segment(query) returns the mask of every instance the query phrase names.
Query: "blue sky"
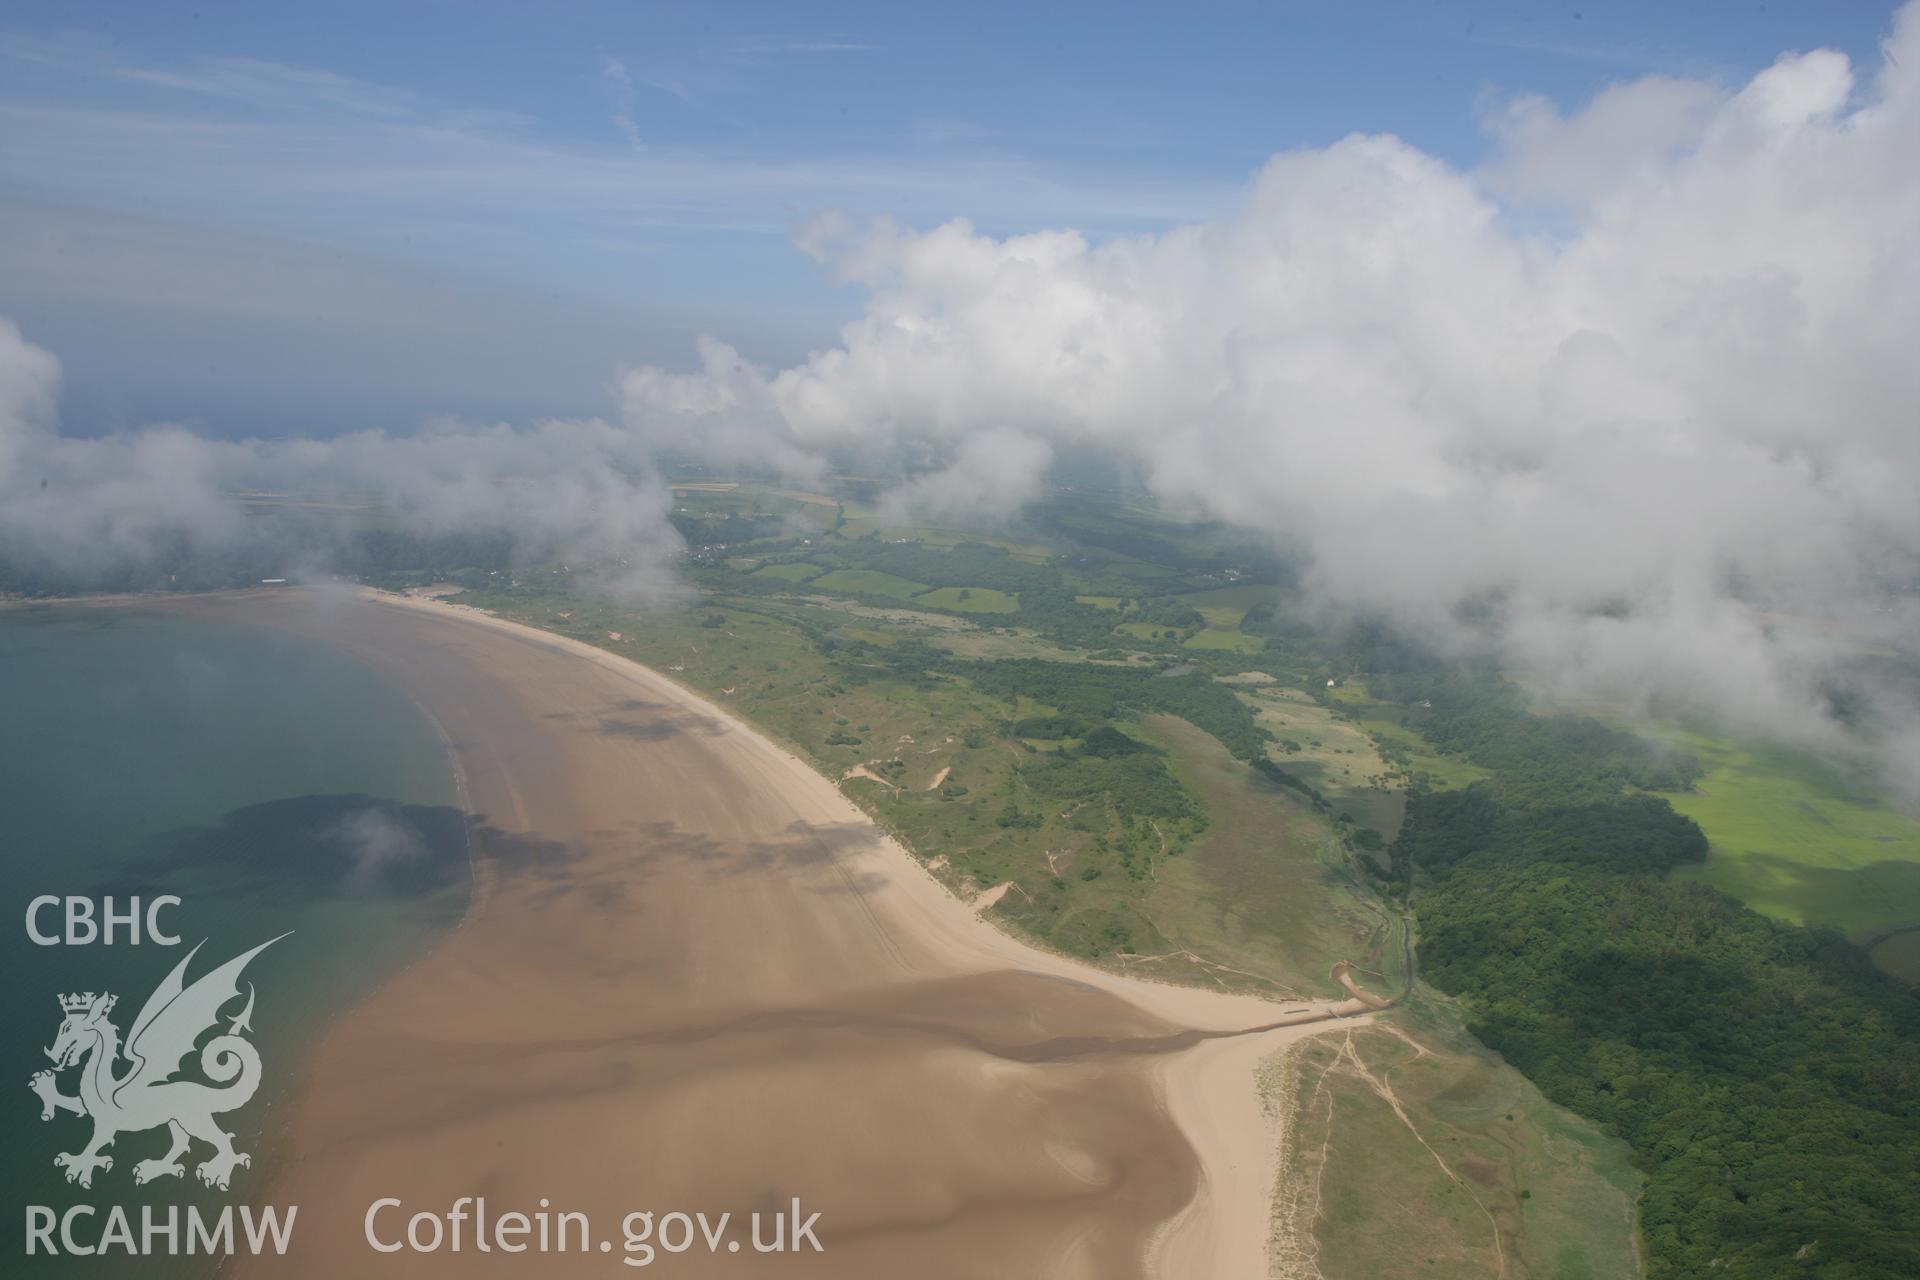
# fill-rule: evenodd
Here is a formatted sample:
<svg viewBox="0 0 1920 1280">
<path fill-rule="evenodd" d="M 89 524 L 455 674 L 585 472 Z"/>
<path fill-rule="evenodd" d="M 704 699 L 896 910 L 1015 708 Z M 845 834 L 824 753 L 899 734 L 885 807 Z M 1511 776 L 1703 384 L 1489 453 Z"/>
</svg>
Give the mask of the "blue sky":
<svg viewBox="0 0 1920 1280">
<path fill-rule="evenodd" d="M 437 412 L 480 418 L 601 413 L 621 362 L 689 363 L 697 333 L 719 333 L 755 359 L 780 364 L 826 342 L 861 303 L 790 244 L 795 226 L 824 208 L 924 225 L 963 215 L 993 234 L 1069 225 L 1099 238 L 1225 214 L 1266 156 L 1361 131 L 1394 133 L 1464 169 L 1487 157 L 1486 111 L 1521 92 L 1575 106 L 1608 85 L 1656 73 L 1739 83 L 1786 50 L 1830 46 L 1871 65 L 1890 4 L 1608 4 L 889 5 L 472 4 L 286 5 L 12 4 L 0 22 L 0 311 L 63 360 L 65 429 L 80 435 L 165 417 L 224 434 L 330 433 L 371 424 L 403 428 Z"/>
</svg>

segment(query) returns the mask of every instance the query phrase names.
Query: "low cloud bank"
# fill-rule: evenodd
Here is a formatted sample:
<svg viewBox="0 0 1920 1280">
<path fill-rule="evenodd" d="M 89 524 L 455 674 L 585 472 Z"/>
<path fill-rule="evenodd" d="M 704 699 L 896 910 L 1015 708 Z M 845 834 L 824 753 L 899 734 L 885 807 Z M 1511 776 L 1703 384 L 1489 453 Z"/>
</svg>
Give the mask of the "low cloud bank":
<svg viewBox="0 0 1920 1280">
<path fill-rule="evenodd" d="M 929 506 L 976 506 L 983 472 L 1017 500 L 1027 472 L 980 458 L 1044 460 L 1063 449 L 1101 446 L 1136 460 L 1156 492 L 1307 548 L 1318 600 L 1383 614 L 1453 646 L 1488 645 L 1555 690 L 1655 700 L 1818 745 L 1841 740 L 1835 697 L 1894 741 L 1909 715 L 1880 684 L 1849 700 L 1844 657 L 1866 644 L 1912 641 L 1920 561 L 1920 165 L 1920 8 L 1899 13 L 1880 68 L 1862 76 L 1833 51 L 1786 55 L 1741 87 L 1655 77 L 1611 88 L 1571 116 L 1526 97 L 1488 113 L 1497 155 L 1481 172 L 1461 172 L 1392 137 L 1363 136 L 1271 159 L 1232 220 L 1095 245 L 1064 230 L 994 239 L 960 220 L 924 232 L 820 220 L 801 243 L 870 297 L 839 345 L 780 373 L 757 373 L 716 345 L 692 376 L 639 370 L 624 383 L 627 425 L 663 441 L 718 423 L 727 448 L 802 459 L 845 447 L 947 459 L 900 495 Z M 1896 767 L 1920 791 L 1920 755 L 1903 753 Z"/>
<path fill-rule="evenodd" d="M 1096 244 L 1068 230 L 991 238 L 960 220 L 926 230 L 818 219 L 800 245 L 868 294 L 864 313 L 832 348 L 776 373 L 709 339 L 692 373 L 642 367 L 623 374 L 618 422 L 554 422 L 523 430 L 460 427 L 283 444 L 215 443 L 169 427 L 103 441 L 64 440 L 53 428 L 58 365 L 9 326 L 0 327 L 0 536 L 47 559 L 134 556 L 162 536 L 216 545 L 243 533 L 214 497 L 222 488 L 336 485 L 374 492 L 410 526 L 505 529 L 534 553 L 623 561 L 627 589 L 659 589 L 674 542 L 647 459 L 659 448 L 769 466 L 804 482 L 847 454 L 922 462 L 890 502 L 939 515 L 1009 511 L 1039 491 L 1053 457 L 1094 448 L 1130 459 L 1160 497 L 1256 528 L 1307 554 L 1312 596 L 1330 608 L 1368 610 L 1457 648 L 1488 646 L 1555 692 L 1617 695 L 1712 713 L 1739 726 L 1830 747 L 1866 726 L 1904 784 L 1920 795 L 1920 720 L 1890 682 L 1859 674 L 1862 647 L 1911 645 L 1920 577 L 1920 156 L 1920 7 L 1898 13 L 1880 66 L 1860 74 L 1834 51 L 1789 54 L 1742 86 L 1656 77 L 1613 87 L 1570 116 L 1539 99 L 1516 98 L 1486 116 L 1497 154 L 1481 171 L 1462 172 L 1392 137 L 1364 136 L 1272 158 L 1229 220 Z"/>
<path fill-rule="evenodd" d="M 17 571 L 83 584 L 152 566 L 219 561 L 261 540 L 272 540 L 279 570 L 325 569 L 359 510 L 393 530 L 415 535 L 498 535 L 523 562 L 573 561 L 592 569 L 599 584 L 617 596 L 651 598 L 672 590 L 671 561 L 681 542 L 667 522 L 667 500 L 648 454 L 631 433 L 599 420 L 551 421 L 527 428 L 436 423 L 410 435 L 364 432 L 322 440 L 218 441 L 169 425 L 101 439 L 63 438 L 56 429 L 59 362 L 0 319 L 0 554 Z M 339 496 L 341 509 L 301 508 L 297 530 L 249 518 L 235 494 Z"/>
</svg>

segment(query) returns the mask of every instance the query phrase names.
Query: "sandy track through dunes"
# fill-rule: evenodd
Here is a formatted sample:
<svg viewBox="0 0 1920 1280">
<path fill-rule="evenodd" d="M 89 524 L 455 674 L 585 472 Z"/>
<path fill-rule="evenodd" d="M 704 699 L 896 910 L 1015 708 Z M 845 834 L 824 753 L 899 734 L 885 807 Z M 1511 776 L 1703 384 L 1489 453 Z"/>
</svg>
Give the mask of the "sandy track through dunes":
<svg viewBox="0 0 1920 1280">
<path fill-rule="evenodd" d="M 1265 1001 L 1119 978 L 1024 946 L 974 916 L 818 774 L 723 712 L 645 668 L 590 647 L 451 606 L 359 593 L 306 591 L 212 596 L 166 605 L 225 620 L 274 625 L 341 646 L 387 672 L 443 726 L 466 779 L 480 893 L 467 921 L 444 945 L 341 1020 L 316 1054 L 296 1118 L 287 1173 L 251 1200 L 302 1206 L 294 1254 L 242 1268 L 270 1275 L 620 1275 L 619 1222 L 630 1209 L 745 1214 L 800 1200 L 822 1216 L 823 1255 L 663 1254 L 654 1264 L 674 1275 L 994 1277 L 1261 1277 L 1274 1156 L 1252 1077 L 1255 1062 L 1333 1016 L 1362 1012 L 1352 1000 L 1287 1016 Z M 376 1254 L 363 1242 L 362 1216 L 377 1197 L 401 1197 L 410 1213 L 484 1195 L 493 1214 L 539 1205 L 586 1211 L 613 1254 Z"/>
</svg>

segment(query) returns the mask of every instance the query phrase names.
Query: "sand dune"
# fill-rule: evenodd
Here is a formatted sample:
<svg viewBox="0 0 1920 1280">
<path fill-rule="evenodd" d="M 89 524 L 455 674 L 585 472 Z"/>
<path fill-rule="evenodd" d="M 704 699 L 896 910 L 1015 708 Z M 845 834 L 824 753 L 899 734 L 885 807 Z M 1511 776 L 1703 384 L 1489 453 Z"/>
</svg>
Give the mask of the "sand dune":
<svg viewBox="0 0 1920 1280">
<path fill-rule="evenodd" d="M 392 675 L 443 728 L 460 766 L 475 825 L 476 904 L 449 942 L 341 1020 L 317 1054 L 297 1115 L 287 1172 L 254 1200 L 302 1206 L 294 1254 L 250 1267 L 273 1275 L 616 1274 L 620 1219 L 632 1209 L 745 1214 L 799 1200 L 820 1218 L 824 1254 L 685 1253 L 656 1259 L 670 1274 L 817 1277 L 1262 1277 L 1273 1154 L 1251 1075 L 1256 1061 L 1353 1002 L 1283 1018 L 1269 1002 L 1119 978 L 1022 945 L 974 915 L 807 765 L 656 673 L 593 648 L 443 604 L 356 593 L 305 591 L 204 597 L 172 607 L 285 628 L 343 647 Z M 381 1196 L 440 1211 L 462 1196 L 486 1196 L 492 1211 L 584 1210 L 615 1254 L 372 1253 L 362 1236 L 366 1206 Z"/>
</svg>

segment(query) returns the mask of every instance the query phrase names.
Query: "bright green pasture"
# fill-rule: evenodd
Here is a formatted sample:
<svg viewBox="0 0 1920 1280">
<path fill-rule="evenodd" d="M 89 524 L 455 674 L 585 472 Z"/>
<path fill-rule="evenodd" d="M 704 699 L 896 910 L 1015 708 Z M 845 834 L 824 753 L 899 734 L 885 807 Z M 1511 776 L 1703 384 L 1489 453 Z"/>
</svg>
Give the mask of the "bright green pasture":
<svg viewBox="0 0 1920 1280">
<path fill-rule="evenodd" d="M 929 589 L 927 584 L 915 582 L 879 570 L 861 569 L 837 569 L 812 580 L 811 585 L 820 589 L 847 594 L 889 597 L 905 600 Z"/>
<path fill-rule="evenodd" d="M 821 573 L 823 566 L 807 562 L 769 563 L 754 572 L 756 577 L 777 579 L 793 582 L 802 582 L 817 574 Z"/>
<path fill-rule="evenodd" d="M 1805 753 L 1779 748 L 1746 748 L 1699 734 L 1682 734 L 1680 739 L 1709 768 L 1692 792 L 1669 796 L 1675 808 L 1699 823 L 1712 845 L 1707 864 L 1680 873 L 1720 888 L 1768 915 L 1807 924 L 1833 926 L 1855 935 L 1906 922 L 1920 923 L 1920 823 L 1894 809 L 1882 795 L 1858 778 Z"/>
<path fill-rule="evenodd" d="M 1233 630 L 1223 630 L 1209 627 L 1188 638 L 1184 643 L 1188 648 L 1254 654 L 1262 651 L 1266 644 L 1262 637 Z"/>
</svg>

